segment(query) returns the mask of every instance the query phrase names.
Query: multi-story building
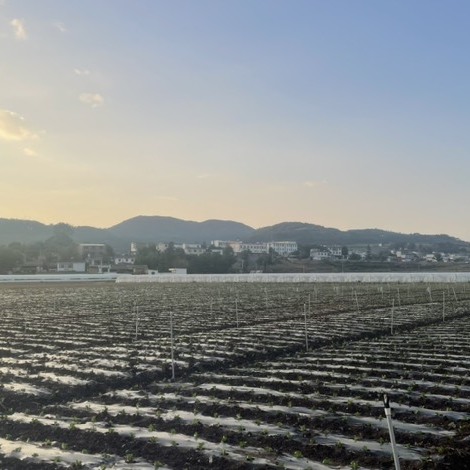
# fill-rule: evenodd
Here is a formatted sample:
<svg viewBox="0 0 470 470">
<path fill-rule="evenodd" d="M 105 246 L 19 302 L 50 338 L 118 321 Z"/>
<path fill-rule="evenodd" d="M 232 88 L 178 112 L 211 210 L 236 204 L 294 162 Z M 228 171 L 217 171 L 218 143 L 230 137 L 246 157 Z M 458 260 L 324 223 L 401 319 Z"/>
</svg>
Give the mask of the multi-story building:
<svg viewBox="0 0 470 470">
<path fill-rule="evenodd" d="M 269 249 L 267 243 L 242 243 L 240 247 L 240 251 L 248 251 L 254 254 L 259 254 L 268 253 Z"/>
<path fill-rule="evenodd" d="M 322 249 L 314 248 L 310 250 L 310 256 L 311 260 L 318 261 L 328 259 L 332 257 L 331 253 L 328 249 L 324 248 Z"/>
<path fill-rule="evenodd" d="M 298 251 L 298 246 L 296 242 L 290 241 L 277 241 L 275 242 L 271 242 L 267 243 L 267 250 L 272 249 L 277 253 L 282 256 L 286 257 L 295 252 Z"/>
<path fill-rule="evenodd" d="M 337 246 L 332 246 L 334 247 L 329 247 L 328 249 L 333 257 L 338 258 L 342 258 L 343 254 L 342 253 L 342 248 Z"/>
<path fill-rule="evenodd" d="M 122 264 L 134 264 L 135 262 L 135 256 L 134 256 L 131 254 L 121 254 L 123 255 L 116 256 L 114 259 L 114 263 L 115 265 Z"/>
<path fill-rule="evenodd" d="M 183 243 L 182 248 L 187 255 L 200 255 L 206 252 L 208 250 L 199 244 L 191 244 Z"/>
<path fill-rule="evenodd" d="M 231 247 L 236 255 L 244 251 L 248 251 L 254 254 L 260 254 L 269 253 L 270 248 L 281 256 L 286 256 L 298 250 L 298 246 L 296 242 L 290 241 L 282 241 L 265 243 L 261 242 L 247 242 L 231 241 L 213 240 L 211 243 L 214 247 L 219 248 Z"/>
<path fill-rule="evenodd" d="M 84 262 L 67 261 L 57 262 L 57 272 L 84 273 L 86 272 L 86 263 Z"/>
<path fill-rule="evenodd" d="M 106 244 L 100 244 L 84 243 L 79 245 L 79 252 L 82 259 L 103 259 L 106 255 Z"/>
</svg>

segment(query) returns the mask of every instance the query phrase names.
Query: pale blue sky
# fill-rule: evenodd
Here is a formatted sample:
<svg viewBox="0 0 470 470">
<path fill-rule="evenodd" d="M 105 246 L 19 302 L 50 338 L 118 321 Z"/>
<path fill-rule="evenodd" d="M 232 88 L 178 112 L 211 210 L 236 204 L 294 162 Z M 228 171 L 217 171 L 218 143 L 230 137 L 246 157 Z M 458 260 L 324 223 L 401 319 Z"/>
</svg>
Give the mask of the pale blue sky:
<svg viewBox="0 0 470 470">
<path fill-rule="evenodd" d="M 405 232 L 444 232 L 470 240 L 470 224 L 464 214 L 465 203 L 470 199 L 469 174 L 470 68 L 470 5 L 467 1 L 261 0 L 164 0 L 0 0 L 0 196 L 3 201 L 0 217 L 28 218 L 50 223 L 63 221 L 78 225 L 108 226 L 138 214 L 165 215 L 195 220 L 214 218 L 234 219 L 257 227 L 284 221 L 303 221 L 345 229 L 375 227 Z"/>
</svg>

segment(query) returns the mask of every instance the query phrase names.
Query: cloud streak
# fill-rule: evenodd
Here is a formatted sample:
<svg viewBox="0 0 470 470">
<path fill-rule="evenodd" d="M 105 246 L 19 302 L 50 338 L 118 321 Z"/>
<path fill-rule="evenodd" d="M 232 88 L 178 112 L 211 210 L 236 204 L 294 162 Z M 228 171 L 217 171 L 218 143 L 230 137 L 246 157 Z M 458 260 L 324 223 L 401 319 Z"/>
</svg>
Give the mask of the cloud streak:
<svg viewBox="0 0 470 470">
<path fill-rule="evenodd" d="M 104 103 L 104 99 L 102 95 L 98 93 L 83 93 L 79 95 L 79 100 L 83 103 L 89 105 L 93 108 L 101 107 Z"/>
<path fill-rule="evenodd" d="M 0 110 L 0 139 L 11 141 L 21 141 L 38 138 L 38 136 L 26 126 L 23 117 L 13 112 L 6 110 Z"/>
<path fill-rule="evenodd" d="M 74 71 L 75 74 L 79 76 L 86 76 L 90 75 L 91 72 L 89 70 L 85 69 L 81 69 L 75 68 Z"/>
<path fill-rule="evenodd" d="M 29 157 L 37 157 L 38 155 L 38 153 L 34 150 L 28 147 L 25 147 L 23 150 L 24 154 Z"/>
<path fill-rule="evenodd" d="M 55 21 L 54 26 L 58 31 L 62 33 L 66 33 L 67 32 L 67 28 L 65 26 L 62 22 L 56 22 Z"/>
<path fill-rule="evenodd" d="M 24 23 L 24 21 L 20 19 L 13 19 L 10 23 L 13 29 L 15 36 L 18 40 L 25 40 L 29 37 L 28 36 Z"/>
<path fill-rule="evenodd" d="M 309 180 L 311 181 L 306 181 L 303 183 L 305 187 L 311 188 L 315 188 L 327 184 L 327 180 L 315 181 Z"/>
</svg>

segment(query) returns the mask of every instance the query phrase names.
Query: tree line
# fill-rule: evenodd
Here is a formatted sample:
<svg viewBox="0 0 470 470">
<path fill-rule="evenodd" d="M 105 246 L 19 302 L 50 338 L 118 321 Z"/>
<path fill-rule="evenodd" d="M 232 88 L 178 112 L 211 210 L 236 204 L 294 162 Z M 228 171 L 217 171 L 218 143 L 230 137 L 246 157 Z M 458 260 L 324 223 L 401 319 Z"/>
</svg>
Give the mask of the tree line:
<svg viewBox="0 0 470 470">
<path fill-rule="evenodd" d="M 198 255 L 187 255 L 182 248 L 175 248 L 174 244 L 170 243 L 167 249 L 160 251 L 153 244 L 139 248 L 135 261 L 135 265 L 145 265 L 150 269 L 155 269 L 161 272 L 166 272 L 171 268 L 186 268 L 190 274 L 200 273 L 204 274 L 209 273 L 219 274 L 233 272 L 232 268 L 236 260 L 232 248 L 225 248 L 222 254 L 217 252 L 209 252 Z"/>
</svg>

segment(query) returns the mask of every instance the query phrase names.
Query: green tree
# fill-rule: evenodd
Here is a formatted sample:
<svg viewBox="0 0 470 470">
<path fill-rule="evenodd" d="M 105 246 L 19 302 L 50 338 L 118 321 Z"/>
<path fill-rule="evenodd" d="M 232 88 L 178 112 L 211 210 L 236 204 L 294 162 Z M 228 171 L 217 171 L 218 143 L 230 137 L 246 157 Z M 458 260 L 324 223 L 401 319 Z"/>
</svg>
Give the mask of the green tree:
<svg viewBox="0 0 470 470">
<path fill-rule="evenodd" d="M 0 273 L 5 274 L 11 272 L 14 268 L 18 267 L 22 264 L 23 260 L 23 254 L 18 250 L 2 246 L 0 249 Z"/>
<path fill-rule="evenodd" d="M 48 260 L 53 261 L 70 260 L 70 261 L 79 259 L 78 244 L 73 241 L 72 238 L 63 231 L 59 231 L 57 233 L 45 241 L 43 247 L 45 256 Z"/>
<path fill-rule="evenodd" d="M 353 254 L 350 254 L 348 259 L 352 261 L 359 261 L 361 260 L 361 256 L 360 255 L 356 253 L 351 253 Z"/>
</svg>

